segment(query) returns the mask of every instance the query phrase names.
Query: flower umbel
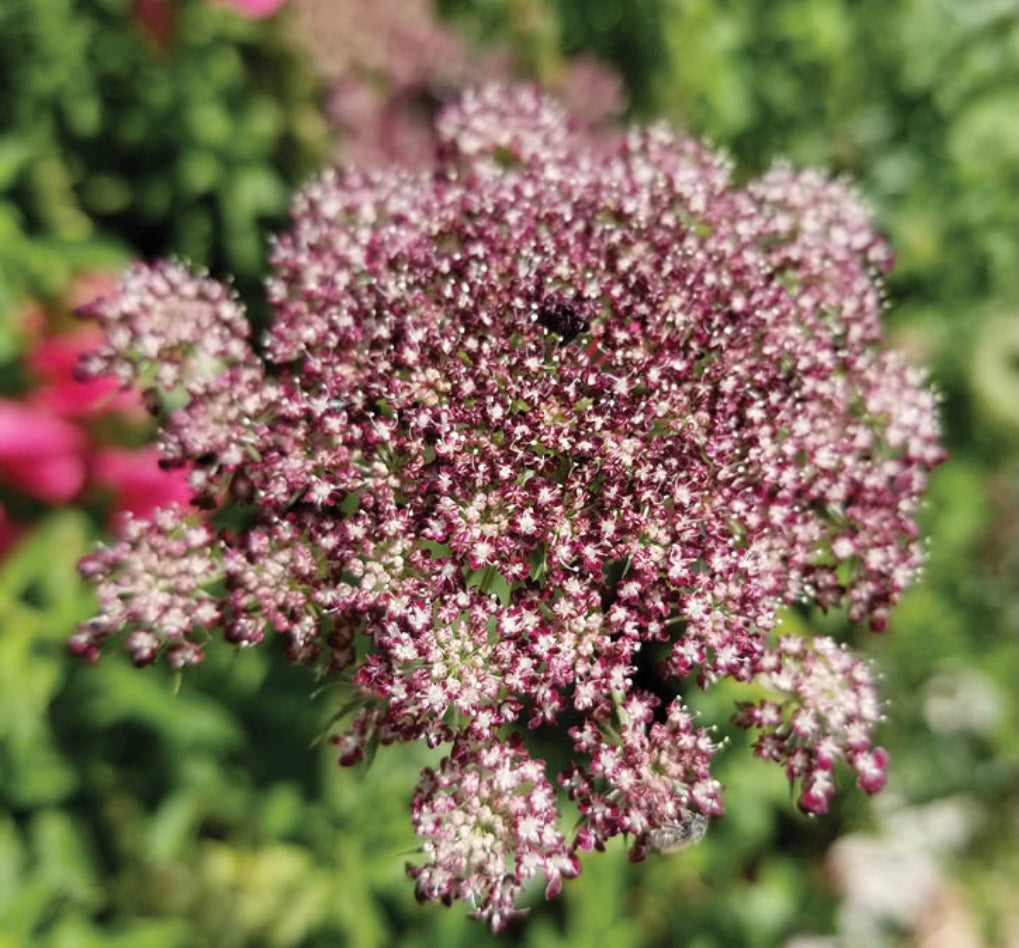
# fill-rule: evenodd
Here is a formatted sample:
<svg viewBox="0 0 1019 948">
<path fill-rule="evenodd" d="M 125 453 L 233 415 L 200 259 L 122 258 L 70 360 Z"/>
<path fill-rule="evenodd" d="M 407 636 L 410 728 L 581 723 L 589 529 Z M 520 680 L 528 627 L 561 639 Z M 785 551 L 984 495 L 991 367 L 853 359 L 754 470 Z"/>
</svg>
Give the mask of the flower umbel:
<svg viewBox="0 0 1019 948">
<path fill-rule="evenodd" d="M 507 745 L 492 741 L 482 745 L 455 744 L 452 754 L 444 759 L 438 771 L 425 770 L 414 797 L 412 816 L 416 831 L 425 839 L 423 850 L 429 861 L 424 867 L 408 866 L 408 874 L 415 879 L 418 897 L 423 901 L 460 899 L 475 907 L 475 916 L 487 920 L 497 931 L 516 913 L 515 900 L 525 881 L 540 873 L 546 880 L 546 897 L 552 897 L 560 890 L 562 877 L 573 878 L 580 871 L 576 857 L 568 853 L 558 822 L 554 791 L 545 774 L 544 764 L 531 758 L 518 742 Z"/>
<path fill-rule="evenodd" d="M 727 678 L 768 683 L 782 700 L 740 710 L 738 723 L 762 729 L 758 753 L 784 763 L 806 809 L 821 813 L 834 789 L 834 761 L 845 758 L 868 793 L 880 788 L 885 753 L 870 744 L 879 704 L 863 663 L 832 643 L 776 638 L 777 609 L 803 599 L 881 624 L 922 561 L 914 518 L 930 469 L 940 461 L 934 399 L 915 370 L 880 350 L 881 274 L 891 256 L 846 186 L 780 166 L 746 188 L 734 187 L 724 158 L 661 127 L 594 139 L 531 89 L 484 88 L 440 115 L 437 167 L 424 171 L 326 172 L 295 200 L 292 229 L 276 241 L 267 295 L 275 313 L 260 362 L 248 347 L 238 305 L 222 287 L 169 264 L 133 270 L 121 295 L 94 306 L 110 344 L 90 365 L 151 386 L 149 402 L 163 415 L 166 464 L 192 463 L 192 487 L 219 529 L 201 534 L 207 513 L 171 509 L 89 561 L 104 613 L 75 639 L 86 655 L 123 625 L 135 661 L 198 657 L 214 625 L 234 644 L 255 645 L 270 629 L 288 637 L 292 657 L 349 677 L 363 708 L 337 742 L 343 764 L 358 760 L 369 745 L 418 740 L 449 748 L 445 762 L 422 777 L 412 810 L 426 862 L 410 867 L 420 898 L 467 901 L 497 929 L 504 925 L 526 880 L 543 874 L 551 893 L 577 870 L 575 854 L 627 833 L 635 860 L 697 840 L 722 811 L 721 789 L 710 773 L 717 746 L 684 705 L 683 692 Z M 582 813 L 575 839 L 563 842 L 545 762 L 526 751 L 518 734 L 537 727 L 569 729 L 572 761 L 558 778 Z M 162 550 L 183 545 L 190 567 L 168 568 Z M 190 596 L 208 615 L 180 614 Z"/>
</svg>

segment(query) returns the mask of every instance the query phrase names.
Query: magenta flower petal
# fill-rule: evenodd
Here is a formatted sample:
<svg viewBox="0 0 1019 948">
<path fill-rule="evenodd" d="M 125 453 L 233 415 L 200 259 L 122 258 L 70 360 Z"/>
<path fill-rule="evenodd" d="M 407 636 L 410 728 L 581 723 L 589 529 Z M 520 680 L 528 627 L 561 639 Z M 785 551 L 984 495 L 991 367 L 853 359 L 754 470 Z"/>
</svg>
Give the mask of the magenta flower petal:
<svg viewBox="0 0 1019 948">
<path fill-rule="evenodd" d="M 250 19 L 262 19 L 273 15 L 285 4 L 287 0 L 217 0 L 222 4 L 230 7 L 240 14 Z"/>
<path fill-rule="evenodd" d="M 165 469 L 158 464 L 159 452 L 154 448 L 131 450 L 119 448 L 105 448 L 92 453 L 90 468 L 91 479 L 95 484 L 112 492 L 114 499 L 114 514 L 119 515 L 126 513 L 147 519 L 157 508 L 188 503 L 193 492 L 188 485 L 187 470 L 183 468 Z"/>
<path fill-rule="evenodd" d="M 0 401 L 0 480 L 31 497 L 51 503 L 64 503 L 79 493 L 85 483 L 86 471 L 83 455 L 85 440 L 83 433 L 74 425 L 39 408 L 4 399 Z"/>
<path fill-rule="evenodd" d="M 141 407 L 137 392 L 123 389 L 119 382 L 111 377 L 79 378 L 76 369 L 82 357 L 102 345 L 103 337 L 92 326 L 77 331 L 44 339 L 27 355 L 27 363 L 40 383 L 31 396 L 33 402 L 65 418 L 74 419 L 93 417 L 114 410 L 138 412 Z"/>
<path fill-rule="evenodd" d="M 0 558 L 2 558 L 6 553 L 17 541 L 23 532 L 21 528 L 7 516 L 5 509 L 0 504 Z"/>
</svg>

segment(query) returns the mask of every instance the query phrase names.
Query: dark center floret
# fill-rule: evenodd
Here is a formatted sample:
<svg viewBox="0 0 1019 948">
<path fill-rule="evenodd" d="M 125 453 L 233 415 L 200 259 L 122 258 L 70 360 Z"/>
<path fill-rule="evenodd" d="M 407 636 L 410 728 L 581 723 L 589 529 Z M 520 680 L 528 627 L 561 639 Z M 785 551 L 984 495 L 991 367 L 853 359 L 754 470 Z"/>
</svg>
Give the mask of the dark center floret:
<svg viewBox="0 0 1019 948">
<path fill-rule="evenodd" d="M 554 293 L 546 296 L 542 301 L 538 310 L 537 320 L 545 329 L 561 336 L 564 343 L 568 343 L 590 328 L 590 322 L 577 305 L 560 294 Z"/>
</svg>

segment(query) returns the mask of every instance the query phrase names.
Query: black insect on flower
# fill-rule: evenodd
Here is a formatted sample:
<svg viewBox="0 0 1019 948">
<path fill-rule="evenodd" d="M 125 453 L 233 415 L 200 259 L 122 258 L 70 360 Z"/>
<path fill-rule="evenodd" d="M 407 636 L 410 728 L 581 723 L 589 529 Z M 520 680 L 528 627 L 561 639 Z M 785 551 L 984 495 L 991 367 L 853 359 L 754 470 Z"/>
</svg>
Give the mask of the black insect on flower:
<svg viewBox="0 0 1019 948">
<path fill-rule="evenodd" d="M 577 304 L 569 300 L 561 294 L 551 293 L 543 299 L 538 310 L 537 320 L 547 331 L 555 333 L 562 337 L 562 343 L 568 343 L 590 328 L 590 323 Z"/>
</svg>

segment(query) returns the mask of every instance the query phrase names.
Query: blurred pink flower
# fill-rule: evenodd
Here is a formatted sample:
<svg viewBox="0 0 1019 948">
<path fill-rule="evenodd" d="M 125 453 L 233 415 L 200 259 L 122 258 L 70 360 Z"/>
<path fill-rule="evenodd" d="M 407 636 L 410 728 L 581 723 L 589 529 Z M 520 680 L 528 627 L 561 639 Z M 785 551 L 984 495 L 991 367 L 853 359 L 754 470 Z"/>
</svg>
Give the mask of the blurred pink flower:
<svg viewBox="0 0 1019 948">
<path fill-rule="evenodd" d="M 74 324 L 70 315 L 116 292 L 117 285 L 107 273 L 92 270 L 75 277 L 59 300 L 48 306 L 32 300 L 19 305 L 14 322 L 22 344 L 18 375 L 24 374 L 26 383 L 17 393 L 0 398 L 0 485 L 7 491 L 47 505 L 88 505 L 99 501 L 109 511 L 111 528 L 120 529 L 125 513 L 148 518 L 157 507 L 188 502 L 193 492 L 188 487 L 189 468 L 179 467 L 169 472 L 159 467 L 155 447 L 120 447 L 114 442 L 123 437 L 137 445 L 152 428 L 138 388 L 125 387 L 114 377 L 82 378 L 78 370 L 82 357 L 101 346 L 104 336 L 94 325 Z M 17 504 L 13 510 L 0 508 L 0 559 L 29 527 L 37 511 L 20 511 Z"/>
<path fill-rule="evenodd" d="M 178 13 L 176 0 L 134 0 L 131 7 L 131 16 L 135 25 L 157 50 L 163 53 L 168 53 L 172 51 L 178 33 Z M 228 7 L 247 19 L 263 19 L 275 14 L 287 0 L 216 0 L 220 5 Z"/>
<path fill-rule="evenodd" d="M 167 52 L 172 48 L 176 32 L 176 19 L 175 6 L 172 0 L 134 0 L 131 13 L 134 22 L 148 40 L 160 51 Z"/>
<path fill-rule="evenodd" d="M 6 517 L 6 513 L 2 505 L 0 505 L 0 558 L 2 558 L 18 539 L 22 532 L 16 524 Z"/>
<path fill-rule="evenodd" d="M 182 468 L 165 470 L 158 465 L 159 452 L 156 448 L 130 449 L 111 447 L 96 450 L 90 460 L 90 480 L 97 486 L 110 490 L 114 497 L 113 517 L 129 513 L 142 518 L 149 517 L 157 508 L 173 504 L 187 504 L 193 492 L 187 485 L 187 470 Z"/>
<path fill-rule="evenodd" d="M 86 480 L 86 468 L 83 453 L 85 441 L 84 433 L 76 426 L 38 407 L 0 398 L 0 480 L 33 498 L 52 503 L 67 502 L 81 490 Z"/>
<path fill-rule="evenodd" d="M 26 360 L 33 374 L 40 384 L 32 393 L 31 402 L 69 420 L 93 417 L 115 410 L 126 412 L 143 410 L 137 391 L 123 390 L 114 378 L 78 379 L 75 374 L 75 369 L 82 355 L 95 349 L 101 340 L 101 335 L 90 326 L 73 332 L 42 339 L 28 355 Z"/>
<path fill-rule="evenodd" d="M 232 8 L 242 15 L 251 19 L 260 19 L 268 17 L 276 13 L 284 4 L 287 0 L 220 0 L 221 3 Z"/>
</svg>

